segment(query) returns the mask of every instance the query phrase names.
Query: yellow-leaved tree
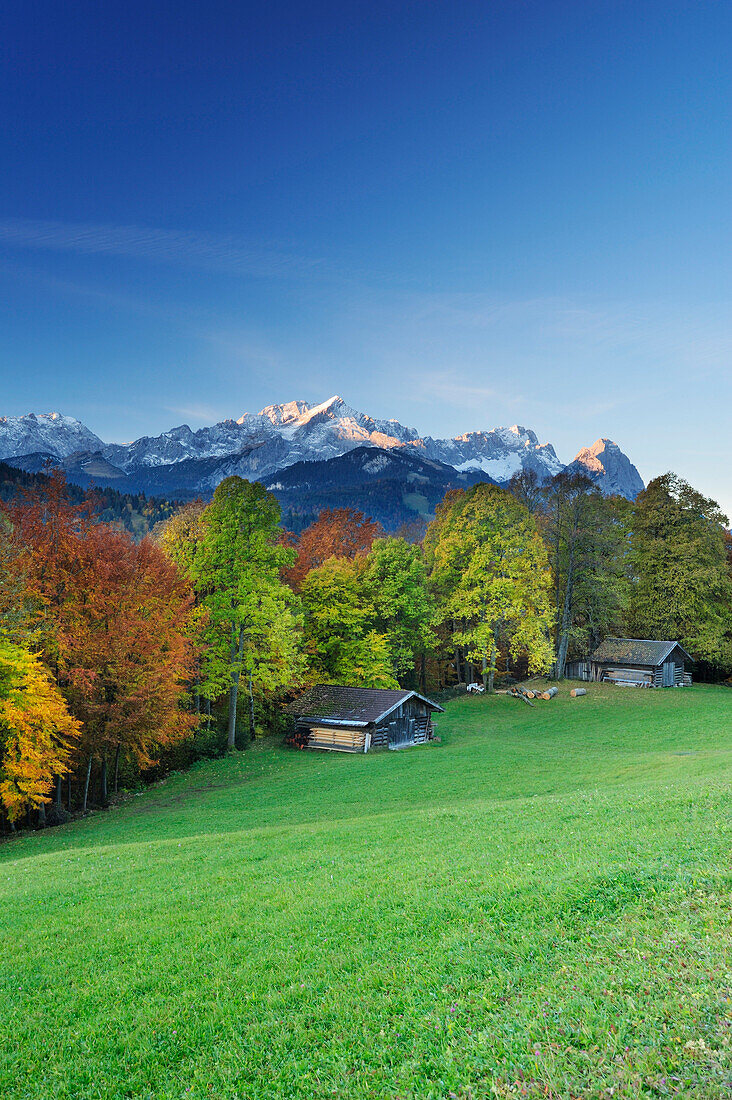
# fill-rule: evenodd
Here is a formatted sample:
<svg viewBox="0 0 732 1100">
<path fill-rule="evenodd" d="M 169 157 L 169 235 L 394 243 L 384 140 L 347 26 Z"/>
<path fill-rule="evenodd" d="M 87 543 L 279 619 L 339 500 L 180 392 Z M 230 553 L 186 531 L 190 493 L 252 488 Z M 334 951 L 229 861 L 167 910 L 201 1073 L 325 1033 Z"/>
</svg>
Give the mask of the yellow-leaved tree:
<svg viewBox="0 0 732 1100">
<path fill-rule="evenodd" d="M 0 802 L 11 822 L 15 821 L 28 811 L 49 802 L 54 777 L 66 774 L 71 750 L 80 733 L 80 724 L 69 715 L 64 699 L 37 657 L 23 647 L 0 639 Z"/>
<path fill-rule="evenodd" d="M 443 622 L 452 624 L 453 643 L 462 647 L 469 658 L 481 662 L 484 688 L 493 691 L 499 652 L 514 659 L 525 656 L 530 671 L 548 671 L 555 655 L 548 635 L 554 621 L 551 593 L 551 578 L 546 548 L 526 507 L 508 492 L 495 485 L 480 483 L 465 491 L 448 492 L 425 536 L 425 553 L 431 569 L 431 581 Z"/>
</svg>

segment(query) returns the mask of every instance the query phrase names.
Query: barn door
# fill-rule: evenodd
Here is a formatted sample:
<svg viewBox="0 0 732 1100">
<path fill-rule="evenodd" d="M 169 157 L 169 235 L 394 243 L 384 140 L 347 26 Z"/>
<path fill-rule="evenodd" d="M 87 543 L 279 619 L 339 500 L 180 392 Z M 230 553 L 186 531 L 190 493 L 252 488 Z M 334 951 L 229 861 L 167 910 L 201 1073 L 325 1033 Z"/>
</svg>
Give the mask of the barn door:
<svg viewBox="0 0 732 1100">
<path fill-rule="evenodd" d="M 414 718 L 402 717 L 394 720 L 389 724 L 389 732 L 388 747 L 391 749 L 398 749 L 415 743 L 415 722 Z"/>
<path fill-rule="evenodd" d="M 667 687 L 674 686 L 675 680 L 675 663 L 672 661 L 666 661 L 663 665 L 663 687 Z"/>
</svg>

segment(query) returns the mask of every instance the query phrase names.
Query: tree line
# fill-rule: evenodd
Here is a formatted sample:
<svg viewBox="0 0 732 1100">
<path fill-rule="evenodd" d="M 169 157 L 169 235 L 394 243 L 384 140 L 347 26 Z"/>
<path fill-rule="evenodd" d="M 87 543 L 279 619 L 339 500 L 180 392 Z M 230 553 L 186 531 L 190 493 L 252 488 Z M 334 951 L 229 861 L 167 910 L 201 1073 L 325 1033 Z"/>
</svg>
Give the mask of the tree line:
<svg viewBox="0 0 732 1100">
<path fill-rule="evenodd" d="M 678 639 L 713 677 L 732 670 L 732 543 L 719 507 L 672 473 L 653 480 L 634 503 L 603 495 L 583 476 L 562 474 L 546 485 L 524 472 L 504 488 L 485 483 L 447 493 L 422 539 L 386 535 L 377 522 L 349 508 L 328 509 L 297 536 L 283 529 L 278 502 L 262 485 L 231 476 L 218 486 L 209 505 L 200 501 L 179 508 L 138 543 L 120 525 L 101 522 L 92 497 L 77 499 L 57 472 L 4 506 L 0 519 L 0 806 L 6 821 L 61 820 L 68 811 L 106 802 L 122 777 L 139 776 L 157 764 L 241 744 L 278 724 L 281 699 L 315 682 L 436 690 L 478 678 L 492 692 L 498 678 L 544 672 L 562 678 L 568 659 L 585 655 L 607 635 Z"/>
<path fill-rule="evenodd" d="M 109 487 L 105 488 L 96 485 L 93 489 L 93 507 L 97 521 L 121 526 L 138 540 L 149 534 L 154 527 L 172 515 L 177 509 L 178 503 L 147 496 L 144 492 L 122 492 Z M 0 461 L 0 501 L 10 502 L 31 491 L 43 492 L 53 467 L 49 464 L 46 472 L 29 472 Z M 89 500 L 89 491 L 73 483 L 67 483 L 68 499 L 73 503 L 81 503 Z"/>
</svg>

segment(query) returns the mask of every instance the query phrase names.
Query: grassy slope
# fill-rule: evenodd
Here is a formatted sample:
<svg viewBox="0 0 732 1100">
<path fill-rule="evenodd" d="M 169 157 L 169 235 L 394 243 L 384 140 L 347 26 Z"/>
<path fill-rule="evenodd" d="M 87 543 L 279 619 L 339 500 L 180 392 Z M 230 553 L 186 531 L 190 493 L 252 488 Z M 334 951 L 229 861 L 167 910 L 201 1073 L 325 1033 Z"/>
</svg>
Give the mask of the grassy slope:
<svg viewBox="0 0 732 1100">
<path fill-rule="evenodd" d="M 732 763 L 732 692 L 720 687 L 654 693 L 594 687 L 586 698 L 570 701 L 568 693 L 532 709 L 504 697 L 459 700 L 438 720 L 442 744 L 366 757 L 297 753 L 265 742 L 231 759 L 198 765 L 105 814 L 0 846 L 0 1097 L 79 1100 L 95 1097 L 422 1097 L 667 1095 L 728 1096 L 732 1077 L 730 822 Z"/>
</svg>

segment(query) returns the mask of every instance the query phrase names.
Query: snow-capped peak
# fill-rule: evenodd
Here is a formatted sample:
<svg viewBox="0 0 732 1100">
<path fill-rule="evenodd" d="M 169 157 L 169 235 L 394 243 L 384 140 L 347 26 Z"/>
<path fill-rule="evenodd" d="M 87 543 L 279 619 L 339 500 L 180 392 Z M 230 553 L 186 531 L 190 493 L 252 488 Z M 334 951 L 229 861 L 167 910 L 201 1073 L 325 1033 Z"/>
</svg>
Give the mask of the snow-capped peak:
<svg viewBox="0 0 732 1100">
<path fill-rule="evenodd" d="M 521 425 L 474 431 L 447 440 L 424 437 L 395 419 L 376 419 L 347 405 L 341 396 L 336 394 L 315 405 L 298 399 L 264 408 L 257 414 L 245 413 L 237 420 L 227 420 L 195 431 L 185 424 L 154 437 L 143 437 L 129 444 L 105 444 L 77 419 L 57 412 L 0 418 L 0 459 L 44 452 L 64 459 L 77 452 L 101 452 L 107 462 L 133 476 L 155 467 L 166 469 L 166 491 L 175 485 L 177 476 L 205 492 L 230 473 L 257 480 L 270 477 L 296 462 L 325 460 L 338 457 L 358 447 L 368 446 L 384 451 L 407 448 L 424 458 L 452 467 L 459 472 L 477 472 L 503 484 L 521 470 L 533 470 L 544 481 L 565 469 L 550 443 L 540 443 L 534 431 Z M 612 440 L 602 439 L 579 453 L 571 465 L 592 477 L 605 492 L 620 492 L 632 498 L 644 486 L 635 468 Z M 173 467 L 186 462 L 185 470 L 178 476 Z M 197 462 L 210 463 L 197 474 Z"/>
<path fill-rule="evenodd" d="M 522 426 L 516 424 L 510 427 L 499 427 L 492 430 L 494 434 L 505 440 L 509 445 L 514 446 L 517 441 L 524 446 L 531 447 L 538 445 L 538 438 L 535 432 Z"/>
<path fill-rule="evenodd" d="M 311 408 L 306 402 L 294 400 L 284 404 L 267 406 L 259 412 L 258 416 L 268 419 L 274 426 L 287 425 L 300 420 Z M 245 414 L 236 421 L 240 424 L 247 422 L 250 414 Z"/>
<path fill-rule="evenodd" d="M 75 451 L 84 450 L 94 451 L 104 446 L 103 441 L 77 419 L 57 412 L 51 412 L 12 417 L 0 417 L 0 456 L 5 457 L 42 452 L 64 459 Z"/>
</svg>

